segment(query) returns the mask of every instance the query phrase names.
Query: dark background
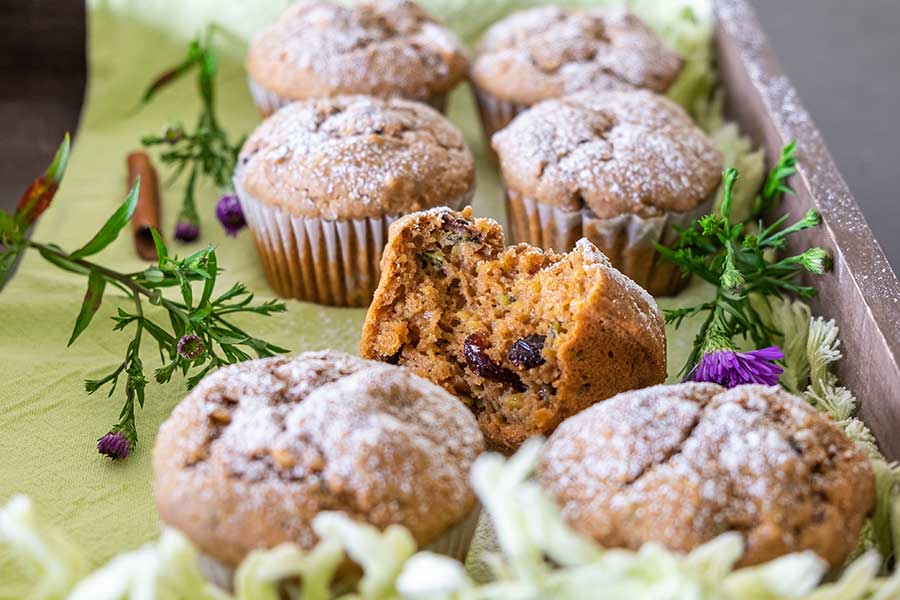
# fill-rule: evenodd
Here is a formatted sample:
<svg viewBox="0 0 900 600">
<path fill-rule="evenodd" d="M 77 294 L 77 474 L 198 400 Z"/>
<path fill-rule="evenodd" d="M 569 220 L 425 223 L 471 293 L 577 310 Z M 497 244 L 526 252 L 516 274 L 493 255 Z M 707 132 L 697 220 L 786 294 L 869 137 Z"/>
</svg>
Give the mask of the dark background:
<svg viewBox="0 0 900 600">
<path fill-rule="evenodd" d="M 895 270 L 900 270 L 900 201 L 896 188 L 900 182 L 897 146 L 900 136 L 900 0 L 751 0 L 788 74 L 827 141 L 839 167 Z M 75 131 L 84 83 L 84 4 L 70 0 L 0 0 L 0 143 L 0 207 L 11 208 L 31 178 L 48 162 L 65 129 Z"/>
</svg>

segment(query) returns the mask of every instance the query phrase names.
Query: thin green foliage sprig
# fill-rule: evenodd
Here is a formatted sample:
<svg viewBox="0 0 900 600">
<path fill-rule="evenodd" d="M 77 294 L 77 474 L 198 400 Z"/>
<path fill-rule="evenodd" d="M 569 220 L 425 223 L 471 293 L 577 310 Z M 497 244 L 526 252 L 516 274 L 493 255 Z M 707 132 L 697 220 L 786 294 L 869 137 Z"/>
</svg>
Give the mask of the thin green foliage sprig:
<svg viewBox="0 0 900 600">
<path fill-rule="evenodd" d="M 193 130 L 189 132 L 181 122 L 166 126 L 162 134 L 146 135 L 141 140 L 142 146 L 162 148 L 158 158 L 173 169 L 168 184 L 173 183 L 187 172 L 187 181 L 176 225 L 175 238 L 187 242 L 195 240 L 199 235 L 199 220 L 195 201 L 198 183 L 201 178 L 209 179 L 221 190 L 227 193 L 232 189 L 231 179 L 245 136 L 232 143 L 219 121 L 215 107 L 215 85 L 219 62 L 212 40 L 217 28 L 210 26 L 204 34 L 191 41 L 184 59 L 158 76 L 148 87 L 141 98 L 142 105 L 148 104 L 161 91 L 191 72 L 196 71 L 196 80 L 201 102 L 200 112 Z"/>
<path fill-rule="evenodd" d="M 820 276 L 831 267 L 831 255 L 822 248 L 811 248 L 800 254 L 777 258 L 777 254 L 784 249 L 788 238 L 797 232 L 818 226 L 822 221 L 818 212 L 811 209 L 798 221 L 788 225 L 788 214 L 765 226 L 764 219 L 786 194 L 793 193 L 787 179 L 796 172 L 796 146 L 792 143 L 785 147 L 754 203 L 754 216 L 744 222 L 731 222 L 733 189 L 740 173 L 731 167 L 723 172 L 724 200 L 720 209 L 697 219 L 691 226 L 679 230 L 679 239 L 673 248 L 656 246 L 663 256 L 676 264 L 687 274 L 697 276 L 715 286 L 717 292 L 712 300 L 692 306 L 664 310 L 666 322 L 679 328 L 688 317 L 705 315 L 694 341 L 692 350 L 681 372 L 688 375 L 706 352 L 734 347 L 732 340 L 749 337 L 757 349 L 772 346 L 775 332 L 768 328 L 750 300 L 751 295 L 782 297 L 785 293 L 808 299 L 816 293 L 815 288 L 800 283 L 800 275 L 805 270 Z"/>
<path fill-rule="evenodd" d="M 121 272 L 88 259 L 109 246 L 130 221 L 138 201 L 140 181 L 136 182 L 125 200 L 89 241 L 75 251 L 67 251 L 55 244 L 38 242 L 27 238 L 25 232 L 49 206 L 64 174 L 69 154 L 69 140 L 67 136 L 50 166 L 26 191 L 13 215 L 0 211 L 0 243 L 5 247 L 0 259 L 0 286 L 4 283 L 16 258 L 27 250 L 37 251 L 47 262 L 63 270 L 86 278 L 88 286 L 67 345 L 72 345 L 87 328 L 101 306 L 108 288 L 113 288 L 128 298 L 131 308 L 119 307 L 113 319 L 115 331 L 127 331 L 131 336 L 120 363 L 102 377 L 84 382 L 89 395 L 105 388 L 113 395 L 124 377 L 124 403 L 118 421 L 100 441 L 99 451 L 114 458 L 125 458 L 137 442 L 136 407 L 143 407 L 148 379 L 143 358 L 143 339 L 152 339 L 157 347 L 161 364 L 151 376 L 159 384 L 169 383 L 175 372 L 181 372 L 190 388 L 214 368 L 255 357 L 267 357 L 288 351 L 248 333 L 234 322 L 235 317 L 248 314 L 267 316 L 287 310 L 284 303 L 272 300 L 255 304 L 253 294 L 240 282 L 222 293 L 216 289 L 220 269 L 215 246 L 210 245 L 182 259 L 170 253 L 158 232 L 151 229 L 158 257 L 156 264 L 137 272 Z M 163 294 L 167 288 L 178 288 L 179 297 Z"/>
</svg>

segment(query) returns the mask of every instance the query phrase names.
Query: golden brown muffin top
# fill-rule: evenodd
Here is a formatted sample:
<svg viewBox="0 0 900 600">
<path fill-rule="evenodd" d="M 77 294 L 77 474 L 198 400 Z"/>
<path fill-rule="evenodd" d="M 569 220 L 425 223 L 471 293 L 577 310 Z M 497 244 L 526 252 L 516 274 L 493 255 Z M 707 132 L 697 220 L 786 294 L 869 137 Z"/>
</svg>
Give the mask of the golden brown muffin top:
<svg viewBox="0 0 900 600">
<path fill-rule="evenodd" d="M 500 98 L 527 105 L 584 90 L 596 91 L 645 88 L 659 93 L 667 90 L 681 71 L 682 61 L 678 54 L 670 48 L 636 15 L 622 10 L 569 10 L 548 6 L 516 12 L 489 28 L 479 44 L 477 56 L 472 64 L 471 77 L 478 87 Z"/>
<path fill-rule="evenodd" d="M 836 425 L 800 399 L 777 387 L 746 385 L 727 390 L 715 384 L 688 383 L 623 393 L 588 409 L 563 423 L 547 442 L 538 469 L 540 482 L 560 503 L 565 517 L 574 528 L 605 546 L 635 548 L 653 540 L 683 553 L 727 531 L 738 531 L 745 539 L 745 552 L 740 565 L 758 564 L 793 551 L 813 550 L 832 566 L 839 566 L 856 545 L 862 524 L 874 501 L 874 479 L 868 459 Z"/>
<path fill-rule="evenodd" d="M 395 215 L 440 205 L 472 194 L 475 174 L 474 160 L 460 132 L 437 111 L 421 103 L 399 99 L 381 99 L 365 96 L 342 96 L 333 98 L 302 101 L 287 105 L 265 120 L 248 138 L 240 153 L 236 183 L 245 192 L 268 204 L 276 205 L 296 215 L 334 220 Z"/>
<path fill-rule="evenodd" d="M 368 0 L 351 7 L 322 1 L 299 2 L 291 6 L 278 21 L 256 38 L 250 46 L 246 66 L 251 78 L 282 97 L 300 99 L 347 94 L 367 94 L 384 97 L 397 96 L 420 100 L 451 90 L 466 74 L 469 61 L 456 37 L 415 3 L 408 0 Z"/>
<path fill-rule="evenodd" d="M 155 495 L 163 521 L 184 531 L 202 550 L 225 564 L 236 565 L 250 550 L 290 541 L 309 549 L 316 542 L 311 522 L 320 511 L 341 511 L 353 518 L 383 528 L 395 522 L 406 526 L 422 546 L 467 515 L 475 503 L 468 482 L 469 469 L 484 447 L 476 420 L 454 396 L 405 369 L 330 351 L 244 362 L 220 369 L 203 380 L 178 406 L 161 428 L 154 451 Z"/>
<path fill-rule="evenodd" d="M 717 188 L 721 178 L 723 159 L 713 142 L 694 123 L 685 111 L 667 98 L 646 91 L 587 92 L 540 103 L 516 117 L 508 127 L 494 135 L 492 144 L 498 155 L 505 184 L 520 194 L 566 210 L 578 210 L 586 206 L 600 218 L 609 218 L 624 214 L 652 217 L 669 212 L 686 212 L 703 203 Z"/>
</svg>

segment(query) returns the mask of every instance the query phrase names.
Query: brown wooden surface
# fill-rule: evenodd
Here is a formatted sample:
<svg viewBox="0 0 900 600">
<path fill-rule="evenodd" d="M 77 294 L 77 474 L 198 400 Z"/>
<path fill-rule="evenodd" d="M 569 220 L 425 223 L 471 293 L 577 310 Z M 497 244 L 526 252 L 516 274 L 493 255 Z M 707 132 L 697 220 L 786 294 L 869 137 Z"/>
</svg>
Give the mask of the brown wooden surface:
<svg viewBox="0 0 900 600">
<path fill-rule="evenodd" d="M 766 148 L 770 160 L 778 155 L 782 146 L 793 138 L 798 142 L 800 171 L 792 182 L 797 194 L 784 204 L 795 220 L 812 207 L 823 215 L 823 227 L 804 232 L 794 238 L 794 251 L 817 245 L 829 249 L 835 257 L 834 271 L 812 281 L 820 293 L 811 303 L 814 313 L 835 319 L 840 326 L 845 358 L 839 364 L 839 374 L 843 383 L 862 401 L 861 416 L 873 431 L 888 458 L 900 459 L 900 396 L 896 393 L 900 386 L 900 285 L 835 165 L 822 138 L 783 72 L 754 15 L 745 0 L 716 0 L 720 23 L 717 41 L 720 65 L 731 113 L 756 142 Z"/>
<path fill-rule="evenodd" d="M 0 126 L 3 133 L 0 145 L 0 208 L 11 210 L 30 182 L 50 161 L 65 132 L 75 133 L 82 104 L 86 80 L 85 5 L 80 1 L 25 0 L 0 0 Z"/>
</svg>

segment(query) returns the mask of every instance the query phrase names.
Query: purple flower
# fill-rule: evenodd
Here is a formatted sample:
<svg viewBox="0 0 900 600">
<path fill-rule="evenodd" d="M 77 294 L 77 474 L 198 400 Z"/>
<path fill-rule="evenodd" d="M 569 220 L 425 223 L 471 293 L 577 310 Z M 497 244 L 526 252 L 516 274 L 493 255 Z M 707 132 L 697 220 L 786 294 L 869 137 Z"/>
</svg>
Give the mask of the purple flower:
<svg viewBox="0 0 900 600">
<path fill-rule="evenodd" d="M 224 195 L 218 202 L 216 208 L 216 215 L 228 235 L 233 237 L 247 224 L 237 196 L 233 195 Z"/>
<path fill-rule="evenodd" d="M 197 335 L 193 333 L 188 333 L 180 338 L 177 345 L 177 351 L 180 356 L 187 360 L 191 361 L 201 356 L 205 349 L 201 338 Z"/>
<path fill-rule="evenodd" d="M 753 384 L 776 385 L 784 369 L 773 361 L 784 359 L 784 353 L 776 346 L 771 346 L 763 349 L 747 352 L 739 352 L 728 349 L 715 350 L 704 354 L 701 360 L 691 371 L 685 379 L 701 382 L 710 382 L 719 384 L 729 388 L 744 384 Z"/>
<path fill-rule="evenodd" d="M 187 221 L 181 221 L 176 225 L 174 237 L 180 241 L 185 242 L 194 242 L 199 236 L 199 226 L 195 223 Z"/>
<path fill-rule="evenodd" d="M 119 431 L 110 431 L 98 440 L 97 448 L 99 453 L 109 457 L 114 460 L 126 458 L 129 454 L 131 449 L 131 443 L 126 435 Z"/>
</svg>

